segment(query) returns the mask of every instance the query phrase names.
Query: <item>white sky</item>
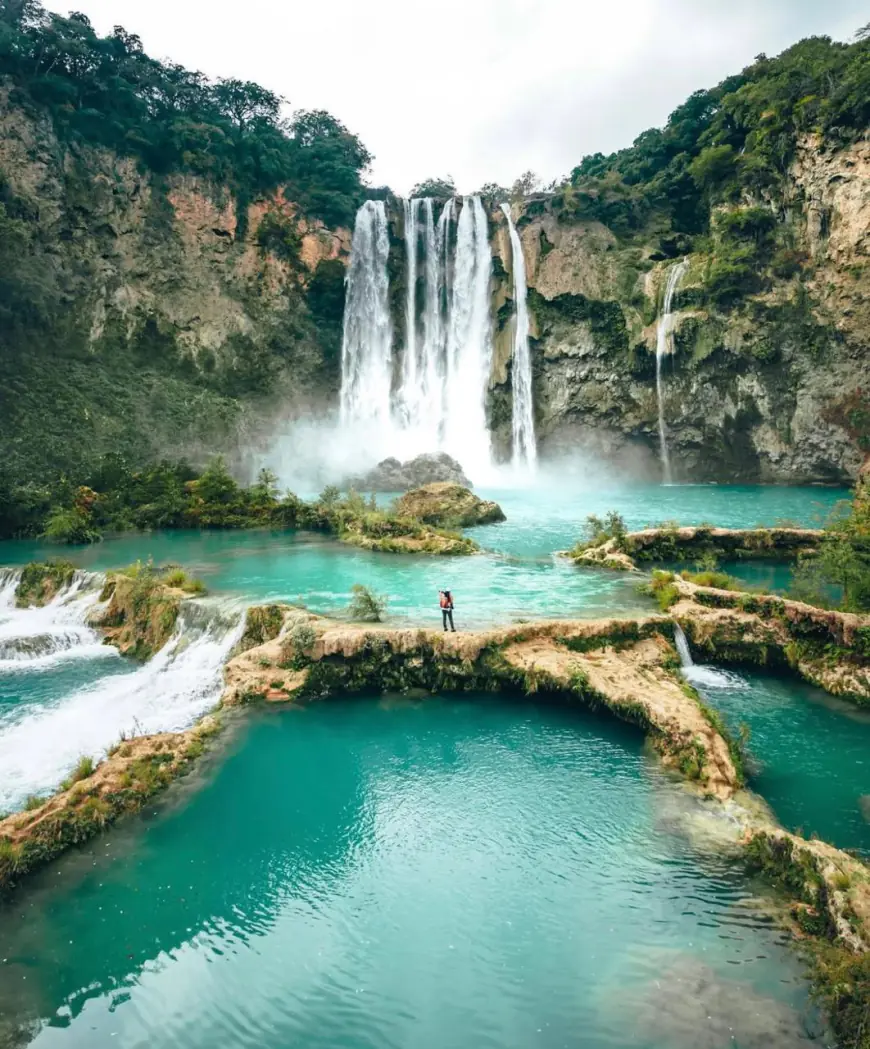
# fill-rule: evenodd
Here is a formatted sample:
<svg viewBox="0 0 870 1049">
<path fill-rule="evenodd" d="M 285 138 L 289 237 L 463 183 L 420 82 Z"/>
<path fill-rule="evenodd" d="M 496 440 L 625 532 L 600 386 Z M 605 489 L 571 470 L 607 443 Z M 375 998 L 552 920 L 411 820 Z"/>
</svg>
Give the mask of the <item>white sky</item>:
<svg viewBox="0 0 870 1049">
<path fill-rule="evenodd" d="M 460 192 L 471 192 L 488 180 L 507 185 L 529 167 L 547 180 L 566 174 L 585 154 L 625 147 L 644 129 L 664 123 L 669 113 L 693 91 L 737 72 L 762 51 L 772 56 L 805 35 L 824 34 L 846 40 L 870 18 L 866 0 L 438 0 L 245 0 L 72 0 L 73 8 L 88 15 L 100 33 L 118 24 L 141 36 L 147 53 L 217 76 L 254 80 L 286 97 L 293 108 L 327 108 L 359 136 L 375 157 L 370 181 L 403 193 L 423 178 L 453 175 Z M 48 8 L 67 14 L 71 4 L 49 0 Z"/>
</svg>

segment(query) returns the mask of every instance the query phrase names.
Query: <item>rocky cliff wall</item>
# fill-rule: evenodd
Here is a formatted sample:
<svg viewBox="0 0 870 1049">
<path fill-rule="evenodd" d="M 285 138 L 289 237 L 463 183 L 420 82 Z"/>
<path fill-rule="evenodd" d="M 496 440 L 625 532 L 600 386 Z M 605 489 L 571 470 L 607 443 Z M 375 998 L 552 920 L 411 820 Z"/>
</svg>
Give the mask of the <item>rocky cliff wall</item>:
<svg viewBox="0 0 870 1049">
<path fill-rule="evenodd" d="M 202 457 L 250 438 L 277 409 L 284 411 L 295 402 L 330 400 L 338 388 L 344 265 L 351 233 L 307 222 L 281 192 L 241 204 L 218 185 L 190 175 L 163 176 L 107 151 L 61 143 L 47 118 L 28 109 L 5 88 L 0 93 L 0 198 L 6 209 L 0 221 L 0 245 L 20 259 L 0 369 L 0 452 L 14 484 L 29 483 L 66 469 L 74 474 L 103 451 L 121 452 L 135 461 L 162 455 Z"/>
<path fill-rule="evenodd" d="M 687 250 L 691 264 L 677 296 L 673 351 L 664 365 L 664 404 L 673 469 L 678 479 L 789 482 L 851 482 L 870 446 L 870 144 L 865 139 L 836 152 L 815 136 L 803 139 L 781 197 L 743 202 L 731 210 L 766 209 L 776 217 L 766 252 L 757 254 L 758 271 L 765 276 L 750 293 L 727 294 L 723 243 L 713 214 L 712 234 L 676 245 L 653 226 L 641 236 L 619 237 L 600 222 L 567 220 L 554 198 L 540 197 L 514 208 L 526 259 L 533 326 L 533 353 L 537 427 L 543 453 L 584 452 L 606 457 L 641 475 L 659 476 L 655 369 L 656 321 L 668 267 Z M 509 441 L 509 338 L 511 253 L 495 210 L 493 246 L 505 272 L 497 278 L 494 305 L 501 308 L 491 400 L 497 443 L 504 449 Z"/>
</svg>

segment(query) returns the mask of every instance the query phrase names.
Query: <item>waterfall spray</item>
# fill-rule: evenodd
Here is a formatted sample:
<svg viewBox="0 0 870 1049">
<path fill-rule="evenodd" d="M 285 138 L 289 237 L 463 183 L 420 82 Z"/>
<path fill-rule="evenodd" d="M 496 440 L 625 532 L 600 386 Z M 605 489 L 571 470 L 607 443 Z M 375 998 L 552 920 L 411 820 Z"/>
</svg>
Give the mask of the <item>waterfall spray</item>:
<svg viewBox="0 0 870 1049">
<path fill-rule="evenodd" d="M 662 362 L 666 353 L 673 351 L 673 321 L 672 306 L 678 286 L 689 265 L 688 260 L 684 259 L 671 267 L 668 273 L 663 304 L 657 327 L 656 360 L 656 385 L 658 409 L 658 422 L 661 460 L 664 484 L 671 484 L 672 477 L 663 404 Z"/>
<path fill-rule="evenodd" d="M 525 262 L 520 238 L 511 216 L 509 204 L 503 203 L 501 207 L 507 219 L 511 241 L 515 315 L 512 374 L 513 399 L 512 432 L 512 459 L 514 466 L 533 467 L 537 458 L 534 418 L 531 365 L 529 346 L 529 326 Z"/>
</svg>

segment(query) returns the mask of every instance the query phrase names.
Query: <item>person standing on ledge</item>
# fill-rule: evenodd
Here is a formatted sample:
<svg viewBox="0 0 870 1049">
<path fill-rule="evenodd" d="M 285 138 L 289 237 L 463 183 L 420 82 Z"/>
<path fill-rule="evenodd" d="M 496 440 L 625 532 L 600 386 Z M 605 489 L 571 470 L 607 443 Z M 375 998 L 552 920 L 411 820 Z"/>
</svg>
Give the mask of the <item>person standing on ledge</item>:
<svg viewBox="0 0 870 1049">
<path fill-rule="evenodd" d="M 451 632 L 456 632 L 454 624 L 453 615 L 454 604 L 451 592 L 450 590 L 442 590 L 440 593 L 440 606 L 442 614 L 443 626 L 444 631 L 447 631 L 448 618 L 450 625 Z"/>
</svg>

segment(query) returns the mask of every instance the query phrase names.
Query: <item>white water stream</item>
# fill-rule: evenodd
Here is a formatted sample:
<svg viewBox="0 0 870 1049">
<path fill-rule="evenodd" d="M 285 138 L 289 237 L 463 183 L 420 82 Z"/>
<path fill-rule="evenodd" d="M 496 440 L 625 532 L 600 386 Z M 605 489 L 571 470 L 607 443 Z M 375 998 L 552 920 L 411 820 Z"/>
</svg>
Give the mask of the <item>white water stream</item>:
<svg viewBox="0 0 870 1049">
<path fill-rule="evenodd" d="M 658 409 L 658 423 L 661 459 L 664 484 L 672 483 L 672 474 L 667 439 L 667 432 L 664 415 L 663 396 L 662 364 L 665 355 L 673 352 L 673 303 L 679 284 L 687 269 L 689 264 L 686 258 L 671 267 L 668 272 L 663 303 L 657 326 L 656 359 L 656 385 Z"/>
<path fill-rule="evenodd" d="M 122 734 L 137 735 L 180 730 L 190 726 L 218 700 L 222 688 L 222 667 L 242 631 L 242 609 L 210 600 L 184 601 L 174 634 L 164 648 L 145 664 L 125 663 L 128 671 L 108 674 L 95 663 L 90 683 L 64 688 L 62 679 L 54 689 L 44 687 L 47 676 L 66 673 L 59 660 L 121 660 L 115 650 L 100 644 L 98 634 L 87 625 L 87 616 L 99 599 L 98 577 L 78 572 L 71 586 L 43 609 L 15 609 L 14 592 L 18 573 L 7 573 L 0 581 L 0 637 L 7 653 L 0 666 L 0 695 L 7 697 L 0 707 L 0 811 L 15 808 L 29 795 L 53 790 L 83 754 L 98 759 Z"/>
<path fill-rule="evenodd" d="M 509 204 L 503 203 L 501 207 L 507 219 L 511 242 L 514 298 L 515 308 L 512 371 L 513 408 L 512 417 L 512 460 L 514 467 L 533 468 L 537 458 L 537 451 L 535 434 L 531 363 L 529 344 L 529 321 L 527 301 L 527 285 L 525 263 L 521 240 L 512 219 Z"/>
<path fill-rule="evenodd" d="M 446 202 L 436 223 L 434 202 L 427 198 L 403 202 L 405 255 L 405 338 L 402 347 L 395 346 L 389 308 L 389 247 L 388 220 L 383 202 L 366 202 L 357 214 L 348 276 L 342 354 L 341 420 L 343 436 L 366 448 L 372 461 L 391 454 L 404 458 L 441 449 L 456 457 L 475 480 L 482 481 L 491 470 L 490 437 L 486 421 L 485 400 L 492 364 L 490 292 L 491 262 L 487 217 L 479 196 Z"/>
<path fill-rule="evenodd" d="M 675 644 L 680 658 L 683 676 L 692 684 L 702 689 L 706 686 L 720 689 L 738 687 L 744 682 L 737 675 L 706 665 L 699 665 L 694 662 L 688 640 L 679 624 L 674 624 Z"/>
</svg>

